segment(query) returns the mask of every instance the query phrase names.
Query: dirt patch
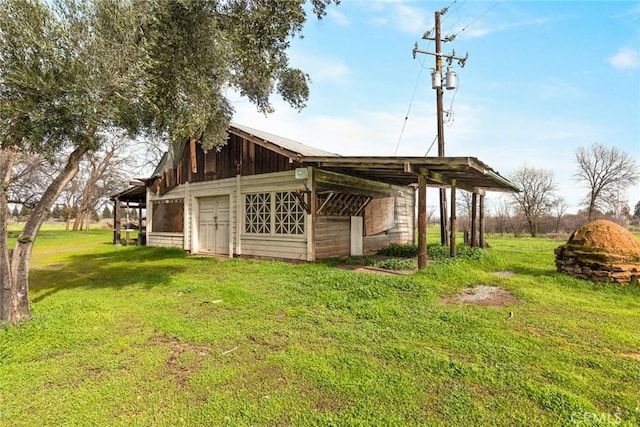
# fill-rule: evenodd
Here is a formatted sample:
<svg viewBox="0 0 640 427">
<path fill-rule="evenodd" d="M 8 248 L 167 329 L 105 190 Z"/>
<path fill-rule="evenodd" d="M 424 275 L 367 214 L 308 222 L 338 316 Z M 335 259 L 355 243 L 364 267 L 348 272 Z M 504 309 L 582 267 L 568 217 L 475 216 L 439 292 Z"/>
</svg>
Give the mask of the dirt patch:
<svg viewBox="0 0 640 427">
<path fill-rule="evenodd" d="M 354 265 L 337 265 L 336 267 L 341 269 L 363 273 L 367 273 L 385 275 L 392 275 L 390 276 L 399 275 L 409 275 L 414 273 L 414 270 L 389 270 L 376 267 L 372 266 Z"/>
<path fill-rule="evenodd" d="M 482 306 L 497 307 L 505 307 L 509 305 L 518 304 L 520 301 L 508 291 L 502 288 L 496 286 L 478 285 L 472 288 L 467 288 L 455 296 L 443 299 L 444 302 L 450 304 L 458 303 L 471 304 Z"/>
<path fill-rule="evenodd" d="M 207 347 L 189 343 L 182 342 L 175 338 L 163 335 L 152 337 L 151 342 L 158 343 L 168 346 L 170 349 L 169 357 L 165 364 L 168 374 L 174 377 L 177 383 L 183 388 L 189 387 L 189 378 L 198 368 L 199 362 L 187 362 L 182 355 L 186 352 L 193 352 L 201 358 L 209 355 L 209 350 Z"/>
<path fill-rule="evenodd" d="M 621 355 L 623 358 L 630 359 L 638 361 L 640 361 L 640 353 L 622 353 Z"/>
</svg>

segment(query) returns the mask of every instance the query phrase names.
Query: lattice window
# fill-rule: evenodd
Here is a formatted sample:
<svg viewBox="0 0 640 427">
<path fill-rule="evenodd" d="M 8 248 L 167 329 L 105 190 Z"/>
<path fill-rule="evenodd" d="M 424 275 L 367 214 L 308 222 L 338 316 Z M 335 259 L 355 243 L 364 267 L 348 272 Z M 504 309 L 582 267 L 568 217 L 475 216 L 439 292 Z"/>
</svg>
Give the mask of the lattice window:
<svg viewBox="0 0 640 427">
<path fill-rule="evenodd" d="M 257 194 L 247 194 L 245 197 L 245 233 L 264 234 L 270 234 L 271 230 L 271 193 L 259 193 Z"/>
<path fill-rule="evenodd" d="M 304 226 L 305 214 L 304 210 L 296 196 L 291 192 L 280 192 L 275 194 L 275 234 L 288 234 L 299 235 L 304 234 Z"/>
</svg>

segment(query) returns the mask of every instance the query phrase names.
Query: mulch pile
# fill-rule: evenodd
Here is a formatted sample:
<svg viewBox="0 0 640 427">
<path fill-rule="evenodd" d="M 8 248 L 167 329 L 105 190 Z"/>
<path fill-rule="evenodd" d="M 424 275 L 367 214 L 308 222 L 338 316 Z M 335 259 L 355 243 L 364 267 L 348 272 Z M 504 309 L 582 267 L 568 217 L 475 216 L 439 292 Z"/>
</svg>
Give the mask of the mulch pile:
<svg viewBox="0 0 640 427">
<path fill-rule="evenodd" d="M 584 279 L 600 282 L 614 282 L 624 284 L 640 284 L 640 241 L 628 230 L 610 221 L 604 220 L 597 220 L 587 224 L 574 232 L 567 243 L 555 249 L 555 261 L 557 270 Z"/>
</svg>

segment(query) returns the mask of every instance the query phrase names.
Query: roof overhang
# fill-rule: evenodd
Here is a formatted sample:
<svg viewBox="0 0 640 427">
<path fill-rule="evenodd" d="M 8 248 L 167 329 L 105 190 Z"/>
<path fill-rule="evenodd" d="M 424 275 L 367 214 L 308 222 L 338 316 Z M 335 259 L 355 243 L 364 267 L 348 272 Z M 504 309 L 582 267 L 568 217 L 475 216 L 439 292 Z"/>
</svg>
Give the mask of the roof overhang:
<svg viewBox="0 0 640 427">
<path fill-rule="evenodd" d="M 139 181 L 130 183 L 131 187 L 119 193 L 115 194 L 110 197 L 110 200 L 115 201 L 123 202 L 136 203 L 140 205 L 146 205 L 146 187 L 144 182 Z"/>
<path fill-rule="evenodd" d="M 308 156 L 301 158 L 301 163 L 322 169 L 377 181 L 399 185 L 408 185 L 417 184 L 419 176 L 425 176 L 428 186 L 435 187 L 455 187 L 483 195 L 486 191 L 513 192 L 519 192 L 519 188 L 481 161 L 473 157 L 374 157 L 370 156 L 352 157 L 314 157 Z"/>
</svg>

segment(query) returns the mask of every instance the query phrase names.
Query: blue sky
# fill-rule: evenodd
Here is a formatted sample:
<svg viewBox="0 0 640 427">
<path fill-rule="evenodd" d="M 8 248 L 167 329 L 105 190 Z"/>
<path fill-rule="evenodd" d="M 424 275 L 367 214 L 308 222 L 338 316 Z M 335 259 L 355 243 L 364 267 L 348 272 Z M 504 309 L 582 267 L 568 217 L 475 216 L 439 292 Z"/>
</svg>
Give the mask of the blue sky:
<svg viewBox="0 0 640 427">
<path fill-rule="evenodd" d="M 434 65 L 434 57 L 419 54 L 413 59 L 412 50 L 416 41 L 420 49 L 434 51 L 433 43 L 420 38 L 425 31 L 433 28 L 435 11 L 450 6 L 442 18 L 443 35 L 456 34 L 454 42 L 443 44 L 443 53 L 470 54 L 464 69 L 453 63 L 458 76 L 458 90 L 444 93 L 445 110 L 452 111 L 452 118 L 444 129 L 446 156 L 475 156 L 505 176 L 524 164 L 553 171 L 559 194 L 567 200 L 570 212 L 576 212 L 585 193 L 572 178 L 576 170 L 574 154 L 576 148 L 597 142 L 622 149 L 640 162 L 640 1 L 464 1 L 342 0 L 342 5 L 330 7 L 324 20 L 309 19 L 303 32 L 304 38 L 294 41 L 290 52 L 291 64 L 310 74 L 312 81 L 310 98 L 306 109 L 299 113 L 274 96 L 275 113 L 265 117 L 246 101 L 233 96 L 237 122 L 343 155 L 390 155 L 423 156 L 436 136 L 435 91 L 431 89 L 431 69 Z M 631 207 L 640 199 L 640 185 L 627 192 Z M 435 145 L 428 155 L 438 154 Z"/>
</svg>

